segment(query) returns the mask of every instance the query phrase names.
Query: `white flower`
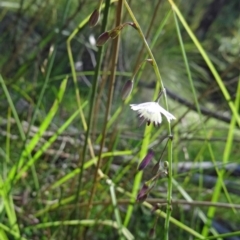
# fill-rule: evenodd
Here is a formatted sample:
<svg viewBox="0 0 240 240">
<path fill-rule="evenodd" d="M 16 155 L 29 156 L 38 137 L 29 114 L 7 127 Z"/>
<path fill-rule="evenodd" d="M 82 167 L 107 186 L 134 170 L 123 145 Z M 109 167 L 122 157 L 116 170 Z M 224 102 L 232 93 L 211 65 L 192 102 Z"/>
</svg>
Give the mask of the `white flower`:
<svg viewBox="0 0 240 240">
<path fill-rule="evenodd" d="M 135 104 L 130 104 L 131 109 L 138 112 L 138 114 L 141 120 L 141 124 L 146 120 L 148 124 L 148 125 L 152 122 L 155 126 L 159 126 L 160 125 L 162 121 L 162 117 L 161 114 L 162 114 L 167 118 L 168 122 L 169 122 L 174 119 L 176 119 L 173 115 L 160 106 L 157 102 L 145 102 L 147 103 Z"/>
</svg>

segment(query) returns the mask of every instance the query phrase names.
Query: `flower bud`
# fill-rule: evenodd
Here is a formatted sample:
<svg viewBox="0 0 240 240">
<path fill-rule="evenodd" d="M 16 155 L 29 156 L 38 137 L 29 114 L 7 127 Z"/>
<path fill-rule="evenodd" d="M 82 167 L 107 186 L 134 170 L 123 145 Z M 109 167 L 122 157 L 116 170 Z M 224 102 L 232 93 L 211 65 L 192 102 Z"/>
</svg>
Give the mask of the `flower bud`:
<svg viewBox="0 0 240 240">
<path fill-rule="evenodd" d="M 131 22 L 127 22 L 123 24 L 125 25 L 123 26 L 128 25 L 136 29 L 138 29 L 135 23 Z"/>
<path fill-rule="evenodd" d="M 109 31 L 109 34 L 111 38 L 112 39 L 116 38 L 120 33 L 124 26 L 122 23 L 121 25 L 120 25 Z"/>
<path fill-rule="evenodd" d="M 153 60 L 151 59 L 147 59 L 145 60 L 153 66 Z"/>
<path fill-rule="evenodd" d="M 151 228 L 149 232 L 149 237 L 151 238 L 155 238 L 155 228 Z"/>
<path fill-rule="evenodd" d="M 133 80 L 128 80 L 124 85 L 121 92 L 122 100 L 124 100 L 131 94 L 133 87 Z"/>
<path fill-rule="evenodd" d="M 95 9 L 91 15 L 89 19 L 89 25 L 90 27 L 94 27 L 98 22 L 100 18 L 100 13 L 99 9 Z"/>
<path fill-rule="evenodd" d="M 164 167 L 167 171 L 169 167 L 169 165 L 168 161 L 164 161 Z"/>
<path fill-rule="evenodd" d="M 101 46 L 105 44 L 108 40 L 110 37 L 109 32 L 105 32 L 101 34 L 98 38 L 96 44 L 97 46 Z"/>
<path fill-rule="evenodd" d="M 117 37 L 120 33 L 120 30 L 117 28 L 114 29 L 109 32 L 109 36 L 113 39 Z"/>
<path fill-rule="evenodd" d="M 145 157 L 140 164 L 138 168 L 139 171 L 143 170 L 148 165 L 152 159 L 154 155 L 154 153 L 152 149 L 150 149 Z"/>
<path fill-rule="evenodd" d="M 137 201 L 140 202 L 141 202 L 145 201 L 148 195 L 148 191 L 149 189 L 148 185 L 144 183 L 144 184 L 138 193 L 137 197 Z"/>
</svg>

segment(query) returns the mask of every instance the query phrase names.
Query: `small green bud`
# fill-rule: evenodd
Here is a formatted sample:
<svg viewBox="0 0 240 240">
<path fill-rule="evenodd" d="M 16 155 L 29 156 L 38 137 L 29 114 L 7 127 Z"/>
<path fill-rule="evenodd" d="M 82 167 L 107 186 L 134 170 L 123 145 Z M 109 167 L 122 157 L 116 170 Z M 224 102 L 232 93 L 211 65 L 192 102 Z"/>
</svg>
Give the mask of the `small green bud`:
<svg viewBox="0 0 240 240">
<path fill-rule="evenodd" d="M 135 23 L 131 22 L 125 22 L 123 25 L 124 27 L 128 25 L 136 29 L 137 29 L 137 27 Z"/>
<path fill-rule="evenodd" d="M 168 161 L 164 161 L 164 168 L 167 169 L 169 168 L 169 164 Z"/>
</svg>

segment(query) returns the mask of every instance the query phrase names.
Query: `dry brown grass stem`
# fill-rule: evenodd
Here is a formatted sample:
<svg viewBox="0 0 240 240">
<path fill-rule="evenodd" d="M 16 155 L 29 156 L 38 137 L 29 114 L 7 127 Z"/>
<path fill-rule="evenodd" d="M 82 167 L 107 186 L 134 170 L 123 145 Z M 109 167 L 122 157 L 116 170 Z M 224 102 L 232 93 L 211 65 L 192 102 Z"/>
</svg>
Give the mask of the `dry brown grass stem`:
<svg viewBox="0 0 240 240">
<path fill-rule="evenodd" d="M 108 94 L 107 107 L 105 115 L 104 124 L 102 134 L 102 138 L 98 157 L 96 169 L 94 175 L 93 186 L 91 190 L 88 207 L 87 206 L 86 219 L 88 219 L 89 218 L 91 211 L 93 199 L 94 195 L 95 195 L 98 178 L 98 173 L 101 166 L 102 161 L 101 156 L 103 148 L 105 143 L 105 139 L 107 127 L 107 124 L 110 113 L 112 102 L 114 88 L 115 80 L 115 76 L 118 57 L 120 39 L 119 36 L 113 40 L 113 48 L 111 72 L 109 84 L 109 90 Z M 119 26 L 121 23 L 121 18 L 123 6 L 123 2 L 124 1 L 120 0 L 118 2 L 116 18 L 116 26 Z"/>
</svg>

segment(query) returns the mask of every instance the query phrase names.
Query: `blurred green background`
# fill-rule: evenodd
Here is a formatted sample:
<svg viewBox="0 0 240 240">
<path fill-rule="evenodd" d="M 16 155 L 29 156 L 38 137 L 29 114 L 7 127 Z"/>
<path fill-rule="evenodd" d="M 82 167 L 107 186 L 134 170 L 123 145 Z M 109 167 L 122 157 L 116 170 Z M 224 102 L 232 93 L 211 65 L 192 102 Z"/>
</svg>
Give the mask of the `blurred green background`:
<svg viewBox="0 0 240 240">
<path fill-rule="evenodd" d="M 111 186 L 102 181 L 94 181 L 95 169 L 88 145 L 84 162 L 89 164 L 79 176 L 79 169 L 84 165 L 82 154 L 86 137 L 86 128 L 83 118 L 88 122 L 92 90 L 99 48 L 95 44 L 101 31 L 105 0 L 103 1 L 100 21 L 94 28 L 90 28 L 88 22 L 89 16 L 98 7 L 99 1 L 71 0 L 27 0 L 13 1 L 0 1 L 0 72 L 1 76 L 0 97 L 0 168 L 1 172 L 0 191 L 0 239 L 138 239 L 150 239 L 149 232 L 151 228 L 155 229 L 156 239 L 163 239 L 164 219 L 151 211 L 147 206 L 135 202 L 130 221 L 126 226 L 127 233 L 119 229 L 119 224 L 124 222 L 130 199 L 120 188 L 130 194 L 134 185 L 137 165 L 141 160 L 139 155 L 144 139 L 144 124 L 139 127 L 136 115 L 121 99 L 121 90 L 125 82 L 130 79 L 137 65 L 149 56 L 140 37 L 135 29 L 129 26 L 121 30 L 115 83 L 111 85 L 110 80 L 112 55 L 114 50 L 111 39 L 103 47 L 100 70 L 97 80 L 97 89 L 90 136 L 94 153 L 98 156 L 103 128 L 107 127 L 103 153 L 108 152 L 108 156 L 102 158 L 101 170 L 114 183 L 115 195 L 111 191 Z M 188 0 L 175 2 L 193 32 L 215 68 L 231 98 L 225 99 L 216 78 L 180 21 L 178 22 L 193 82 L 194 93 L 191 86 L 180 46 L 172 9 L 168 1 L 154 0 L 130 0 L 128 2 L 151 48 L 159 68 L 168 97 L 169 111 L 178 119 L 172 122 L 173 144 L 173 191 L 172 216 L 184 225 L 203 235 L 204 228 L 211 228 L 205 239 L 219 239 L 240 240 L 240 219 L 239 215 L 240 203 L 240 133 L 239 126 L 229 106 L 229 102 L 235 104 L 239 119 L 240 39 L 240 0 L 210 0 L 194 1 Z M 148 64 L 139 71 L 130 103 L 152 102 L 157 79 L 151 65 Z M 167 122 L 164 118 L 160 127 L 149 130 L 151 136 L 147 148 L 154 148 L 155 155 L 152 166 L 156 163 L 163 151 L 162 161 L 167 160 L 167 151 L 163 152 L 167 135 Z M 150 203 L 163 202 L 159 210 L 166 212 L 167 177 L 161 177 L 148 196 Z M 170 223 L 169 239 L 197 239 L 182 226 Z M 106 29 L 110 30 L 114 27 L 117 14 L 117 2 L 112 2 L 110 6 Z M 104 122 L 110 86 L 114 88 L 112 106 L 108 117 L 109 125 Z M 151 166 L 143 171 L 142 184 L 153 176 Z M 133 21 L 124 5 L 121 23 Z M 95 187 L 92 206 L 89 215 L 85 213 Z M 75 33 L 68 48 L 67 42 L 72 33 Z M 73 63 L 71 67 L 69 49 L 72 53 Z M 69 123 L 63 130 L 59 130 L 69 119 Z M 233 235 L 226 237 L 216 237 L 226 233 Z M 78 115 L 80 106 L 83 106 L 82 115 Z M 211 215 L 211 203 L 215 207 Z M 216 205 L 212 203 L 225 203 L 226 205 Z M 196 202 L 191 205 L 186 203 L 190 201 Z M 72 80 L 76 73 L 76 83 Z M 37 154 L 41 155 L 31 162 Z M 76 96 L 80 96 L 80 105 Z M 112 227 L 113 221 L 118 225 Z M 161 99 L 159 103 L 165 107 Z M 53 136 L 57 137 L 51 142 Z M 206 219 L 210 219 L 207 225 Z"/>
</svg>

